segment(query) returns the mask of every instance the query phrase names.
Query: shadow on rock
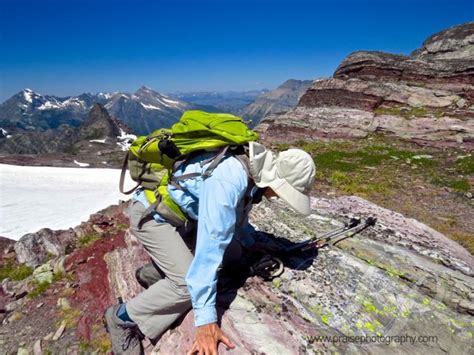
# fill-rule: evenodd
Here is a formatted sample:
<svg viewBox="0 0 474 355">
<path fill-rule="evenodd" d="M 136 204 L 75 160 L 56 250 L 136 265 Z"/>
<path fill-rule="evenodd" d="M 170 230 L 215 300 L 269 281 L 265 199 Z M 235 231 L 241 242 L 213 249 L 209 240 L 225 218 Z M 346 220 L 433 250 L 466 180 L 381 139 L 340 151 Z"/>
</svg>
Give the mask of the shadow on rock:
<svg viewBox="0 0 474 355">
<path fill-rule="evenodd" d="M 229 265 L 222 269 L 219 275 L 217 290 L 217 307 L 219 323 L 220 324 L 223 316 L 237 296 L 238 292 L 246 283 L 249 278 L 255 276 L 259 277 L 266 281 L 271 281 L 280 275 L 268 275 L 262 274 L 266 271 L 260 271 L 256 269 L 256 265 L 264 264 L 266 259 L 270 263 L 276 260 L 282 264 L 273 268 L 287 269 L 303 271 L 309 268 L 318 254 L 318 249 L 316 248 L 302 252 L 288 254 L 285 251 L 298 244 L 285 238 L 278 237 L 273 234 L 263 232 L 259 232 L 254 235 L 256 250 L 245 249 L 240 260 L 233 265 Z M 270 270 L 273 267 L 269 266 Z"/>
</svg>

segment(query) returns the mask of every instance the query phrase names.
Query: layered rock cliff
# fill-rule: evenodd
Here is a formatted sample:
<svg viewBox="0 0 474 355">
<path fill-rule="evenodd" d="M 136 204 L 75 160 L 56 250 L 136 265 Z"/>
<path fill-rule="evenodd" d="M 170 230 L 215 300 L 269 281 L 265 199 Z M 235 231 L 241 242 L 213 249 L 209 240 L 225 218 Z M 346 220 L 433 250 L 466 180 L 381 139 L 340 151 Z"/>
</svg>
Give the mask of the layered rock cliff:
<svg viewBox="0 0 474 355">
<path fill-rule="evenodd" d="M 421 223 L 380 207 L 360 198 L 345 196 L 333 199 L 312 198 L 313 214 L 303 219 L 279 202 L 263 202 L 252 211 L 251 220 L 261 231 L 257 237 L 259 241 L 282 247 L 340 226 L 352 216 L 379 218 L 377 225 L 339 243 L 313 253 L 299 254 L 285 260 L 285 271 L 280 277 L 269 282 L 242 272 L 225 273 L 220 277 L 218 303 L 222 315 L 222 327 L 236 345 L 235 354 L 304 354 L 336 351 L 346 353 L 379 353 L 385 351 L 396 353 L 445 353 L 468 354 L 472 344 L 474 304 L 473 291 L 474 259 L 466 250 L 443 235 Z M 142 290 L 134 279 L 134 270 L 147 261 L 146 253 L 127 229 L 127 222 L 123 205 L 110 208 L 92 216 L 90 221 L 68 231 L 54 232 L 47 230 L 25 236 L 2 254 L 2 266 L 12 263 L 12 256 L 31 266 L 32 274 L 21 281 L 15 281 L 18 271 L 1 281 L 0 308 L 3 321 L 0 331 L 0 348 L 2 353 L 31 352 L 42 353 L 106 352 L 109 344 L 101 323 L 101 316 L 104 309 L 121 297 L 126 301 Z M 165 354 L 180 354 L 189 349 L 193 340 L 193 316 L 190 312 L 176 328 L 166 333 L 156 345 L 146 342 L 146 353 Z"/>
<path fill-rule="evenodd" d="M 303 139 L 325 137 L 364 137 L 373 133 L 392 135 L 429 144 L 440 145 L 444 144 L 474 146 L 474 23 L 469 23 L 442 31 L 428 38 L 420 49 L 416 50 L 410 55 L 397 55 L 380 52 L 361 51 L 352 53 L 339 65 L 332 78 L 315 81 L 301 98 L 296 108 L 285 114 L 269 116 L 261 124 L 259 129 L 267 139 L 277 140 L 283 136 L 290 139 Z"/>
</svg>

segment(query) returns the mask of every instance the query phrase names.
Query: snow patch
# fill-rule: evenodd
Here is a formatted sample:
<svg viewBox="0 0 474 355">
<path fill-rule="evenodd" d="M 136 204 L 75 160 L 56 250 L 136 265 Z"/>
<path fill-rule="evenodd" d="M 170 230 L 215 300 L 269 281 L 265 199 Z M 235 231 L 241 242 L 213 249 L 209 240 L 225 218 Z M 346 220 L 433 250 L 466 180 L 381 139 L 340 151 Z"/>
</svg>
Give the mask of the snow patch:
<svg viewBox="0 0 474 355">
<path fill-rule="evenodd" d="M 162 110 L 162 108 L 152 105 L 148 105 L 140 102 L 140 103 L 145 109 L 150 110 Z"/>
<path fill-rule="evenodd" d="M 181 103 L 178 101 L 174 101 L 176 100 L 169 99 L 164 96 L 163 97 L 162 99 L 168 103 L 176 105 L 178 105 Z"/>
<path fill-rule="evenodd" d="M 87 167 L 91 165 L 88 163 L 82 163 L 75 160 L 74 159 L 74 163 L 79 166 L 82 167 Z"/>
<path fill-rule="evenodd" d="M 70 97 L 61 102 L 55 99 L 52 102 L 51 100 L 44 102 L 40 107 L 39 105 L 38 110 L 62 109 L 63 109 L 67 107 L 74 106 L 85 107 L 85 103 L 77 98 L 78 97 Z"/>
<path fill-rule="evenodd" d="M 1 128 L 0 129 L 0 134 L 4 136 L 4 137 L 8 139 L 12 137 L 12 135 L 8 134 L 8 133 L 5 129 Z"/>
<path fill-rule="evenodd" d="M 33 91 L 32 91 L 29 89 L 25 89 L 23 92 L 24 99 L 28 102 L 31 103 L 33 102 Z"/>
<path fill-rule="evenodd" d="M 97 139 L 89 140 L 90 143 L 95 143 L 93 142 L 98 143 L 102 143 L 102 144 L 106 143 L 106 138 L 102 139 Z"/>
<path fill-rule="evenodd" d="M 97 96 L 102 97 L 108 100 L 109 99 L 114 95 L 109 93 L 104 93 L 100 92 L 97 95 Z"/>
<path fill-rule="evenodd" d="M 84 102 L 80 100 L 75 97 L 71 97 L 64 101 L 61 106 L 70 106 L 72 105 L 84 107 L 85 106 Z"/>
<path fill-rule="evenodd" d="M 42 104 L 42 105 L 38 107 L 38 110 L 42 110 L 53 109 L 61 108 L 61 106 L 56 103 L 52 103 L 51 101 L 46 101 L 46 102 Z"/>
<path fill-rule="evenodd" d="M 120 136 L 117 136 L 117 141 L 118 139 L 117 145 L 119 145 L 121 147 L 122 151 L 127 151 L 130 147 L 131 143 L 136 139 L 137 139 L 137 136 L 132 134 L 127 133 L 122 129 L 120 127 Z"/>
<path fill-rule="evenodd" d="M 17 240 L 25 234 L 35 232 L 42 228 L 65 229 L 75 226 L 88 219 L 90 215 L 108 206 L 126 198 L 118 191 L 117 186 L 120 176 L 120 169 L 116 169 L 37 167 L 20 166 L 0 164 L 0 235 Z M 126 188 L 130 190 L 135 184 L 129 178 L 127 173 Z"/>
<path fill-rule="evenodd" d="M 168 107 L 175 108 L 179 107 L 180 106 L 180 102 L 173 100 L 162 97 L 161 99 L 160 97 L 160 102 L 164 105 Z"/>
</svg>

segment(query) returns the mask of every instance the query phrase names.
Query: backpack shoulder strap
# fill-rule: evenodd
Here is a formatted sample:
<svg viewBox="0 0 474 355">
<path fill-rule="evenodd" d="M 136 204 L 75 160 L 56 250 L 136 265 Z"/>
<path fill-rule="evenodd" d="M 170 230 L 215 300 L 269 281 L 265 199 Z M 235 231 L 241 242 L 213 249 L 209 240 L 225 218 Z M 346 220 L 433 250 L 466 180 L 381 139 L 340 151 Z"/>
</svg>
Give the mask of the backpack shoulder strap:
<svg viewBox="0 0 474 355">
<path fill-rule="evenodd" d="M 139 181 L 131 190 L 125 191 L 124 187 L 125 181 L 125 177 L 128 164 L 128 160 L 130 152 L 128 150 L 125 156 L 122 167 L 119 184 L 119 188 L 120 192 L 127 195 L 133 193 L 140 185 Z"/>
<path fill-rule="evenodd" d="M 243 148 L 241 152 L 237 152 L 234 156 L 241 164 L 246 172 L 246 173 L 250 180 L 251 179 L 250 166 L 250 162 L 248 152 L 248 146 L 243 146 Z"/>
<path fill-rule="evenodd" d="M 205 170 L 203 174 L 202 174 L 204 178 L 209 177 L 221 161 L 224 159 L 225 155 L 229 148 L 229 146 L 225 146 L 225 147 L 221 149 L 219 153 L 214 157 L 211 162 L 207 169 Z"/>
<path fill-rule="evenodd" d="M 178 176 L 174 176 L 174 171 L 178 169 L 181 165 L 185 163 L 188 159 L 184 159 L 177 162 L 173 168 L 173 173 L 170 179 L 170 183 L 174 186 L 177 186 L 179 189 L 177 182 L 189 179 L 189 178 L 193 178 L 202 176 L 204 178 L 209 177 L 221 161 L 224 159 L 225 155 L 229 148 L 229 146 L 226 146 L 220 150 L 219 150 L 218 154 L 212 157 L 201 162 L 202 166 L 210 162 L 210 164 L 203 173 L 191 173 Z"/>
</svg>

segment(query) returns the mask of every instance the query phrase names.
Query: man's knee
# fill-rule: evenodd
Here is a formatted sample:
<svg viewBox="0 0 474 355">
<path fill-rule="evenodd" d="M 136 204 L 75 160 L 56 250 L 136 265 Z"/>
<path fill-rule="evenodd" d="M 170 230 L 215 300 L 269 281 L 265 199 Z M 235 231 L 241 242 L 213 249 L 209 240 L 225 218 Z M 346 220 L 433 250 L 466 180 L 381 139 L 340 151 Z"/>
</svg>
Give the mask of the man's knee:
<svg viewBox="0 0 474 355">
<path fill-rule="evenodd" d="M 173 289 L 175 292 L 180 298 L 180 299 L 184 301 L 189 300 L 191 299 L 188 287 L 186 283 L 184 282 L 181 282 L 177 283 L 173 283 Z"/>
</svg>

